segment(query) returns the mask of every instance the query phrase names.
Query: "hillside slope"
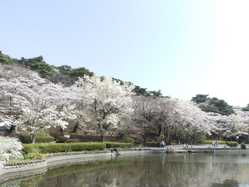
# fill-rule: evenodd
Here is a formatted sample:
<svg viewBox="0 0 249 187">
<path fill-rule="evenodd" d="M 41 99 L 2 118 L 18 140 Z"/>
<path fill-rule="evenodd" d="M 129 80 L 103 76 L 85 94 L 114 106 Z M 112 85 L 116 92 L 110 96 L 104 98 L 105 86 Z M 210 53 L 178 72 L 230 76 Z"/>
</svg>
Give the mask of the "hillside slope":
<svg viewBox="0 0 249 187">
<path fill-rule="evenodd" d="M 59 127 L 60 134 L 69 133 L 100 135 L 112 135 L 131 136 L 142 142 L 146 141 L 157 140 L 163 138 L 169 142 L 199 142 L 203 136 L 210 136 L 229 139 L 235 139 L 238 135 L 248 140 L 249 124 L 249 112 L 245 111 L 237 110 L 230 115 L 225 116 L 215 113 L 209 113 L 201 111 L 196 104 L 188 101 L 182 101 L 174 98 L 162 97 L 160 92 L 151 92 L 127 82 L 122 81 L 118 79 L 103 77 L 99 77 L 85 68 L 74 69 L 68 66 L 55 67 L 45 63 L 42 57 L 16 60 L 0 52 L 0 131 L 3 126 L 11 127 L 14 124 L 17 133 L 27 133 L 33 137 L 41 130 L 45 130 Z"/>
</svg>

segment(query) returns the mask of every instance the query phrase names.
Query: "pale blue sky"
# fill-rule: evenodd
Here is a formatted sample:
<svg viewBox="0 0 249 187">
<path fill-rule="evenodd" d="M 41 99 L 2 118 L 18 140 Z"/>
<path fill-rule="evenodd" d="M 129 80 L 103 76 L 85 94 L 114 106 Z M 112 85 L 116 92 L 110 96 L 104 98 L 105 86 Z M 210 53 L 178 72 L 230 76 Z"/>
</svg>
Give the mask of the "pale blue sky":
<svg viewBox="0 0 249 187">
<path fill-rule="evenodd" d="M 0 33 L 0 50 L 14 57 L 31 57 L 42 55 L 48 63 L 58 65 L 68 64 L 74 67 L 84 66 L 100 75 L 111 76 L 133 82 L 138 85 L 153 90 L 161 89 L 164 94 L 185 99 L 189 99 L 197 93 L 212 93 L 212 87 L 208 86 L 209 82 L 211 64 L 214 63 L 215 53 L 215 0 L 71 0 L 8 0 L 0 2 L 0 16 L 1 20 Z"/>
</svg>

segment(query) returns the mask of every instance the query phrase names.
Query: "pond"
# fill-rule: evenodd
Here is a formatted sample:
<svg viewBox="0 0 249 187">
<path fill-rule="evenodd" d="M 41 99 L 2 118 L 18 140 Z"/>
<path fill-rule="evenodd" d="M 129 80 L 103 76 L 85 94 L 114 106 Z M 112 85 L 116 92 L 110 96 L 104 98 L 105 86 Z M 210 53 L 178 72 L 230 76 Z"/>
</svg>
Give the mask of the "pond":
<svg viewBox="0 0 249 187">
<path fill-rule="evenodd" d="M 191 154 L 175 154 L 153 153 L 137 156 L 121 157 L 107 161 L 98 162 L 81 165 L 64 167 L 62 168 L 49 170 L 46 174 L 8 182 L 4 184 L 0 185 L 0 187 L 249 187 L 249 154 L 245 155 L 240 152 L 218 152 L 220 153 L 208 154 L 201 153 Z"/>
</svg>

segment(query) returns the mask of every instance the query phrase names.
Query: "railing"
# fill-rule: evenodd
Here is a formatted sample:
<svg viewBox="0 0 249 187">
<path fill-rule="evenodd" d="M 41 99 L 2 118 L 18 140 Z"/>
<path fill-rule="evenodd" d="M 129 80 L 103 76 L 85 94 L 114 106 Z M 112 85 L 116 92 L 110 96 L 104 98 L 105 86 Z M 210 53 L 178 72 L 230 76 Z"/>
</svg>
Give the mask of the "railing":
<svg viewBox="0 0 249 187">
<path fill-rule="evenodd" d="M 3 162 L 3 168 L 7 169 L 10 168 L 18 168 L 26 166 L 31 166 L 45 162 L 45 160 L 14 160 L 10 161 L 6 161 L 4 164 Z"/>
</svg>

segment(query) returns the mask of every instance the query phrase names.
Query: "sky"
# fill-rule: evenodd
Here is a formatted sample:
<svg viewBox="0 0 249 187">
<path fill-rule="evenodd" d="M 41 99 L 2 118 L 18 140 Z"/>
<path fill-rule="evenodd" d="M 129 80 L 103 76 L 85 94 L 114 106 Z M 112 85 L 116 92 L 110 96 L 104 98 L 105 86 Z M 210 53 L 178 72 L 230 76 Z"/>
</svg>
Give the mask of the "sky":
<svg viewBox="0 0 249 187">
<path fill-rule="evenodd" d="M 0 2 L 0 16 L 1 20 L 0 31 L 0 50 L 15 58 L 43 56 L 47 63 L 57 65 L 70 65 L 74 67 L 85 67 L 99 75 L 110 76 L 132 82 L 137 85 L 153 90 L 162 90 L 162 94 L 188 100 L 196 94 L 208 94 L 212 97 L 224 98 L 230 104 L 243 106 L 249 103 L 249 86 L 247 86 L 249 62 L 249 53 L 247 53 L 249 46 L 249 0 L 243 0 L 71 0 L 36 0 L 9 0 Z"/>
</svg>

